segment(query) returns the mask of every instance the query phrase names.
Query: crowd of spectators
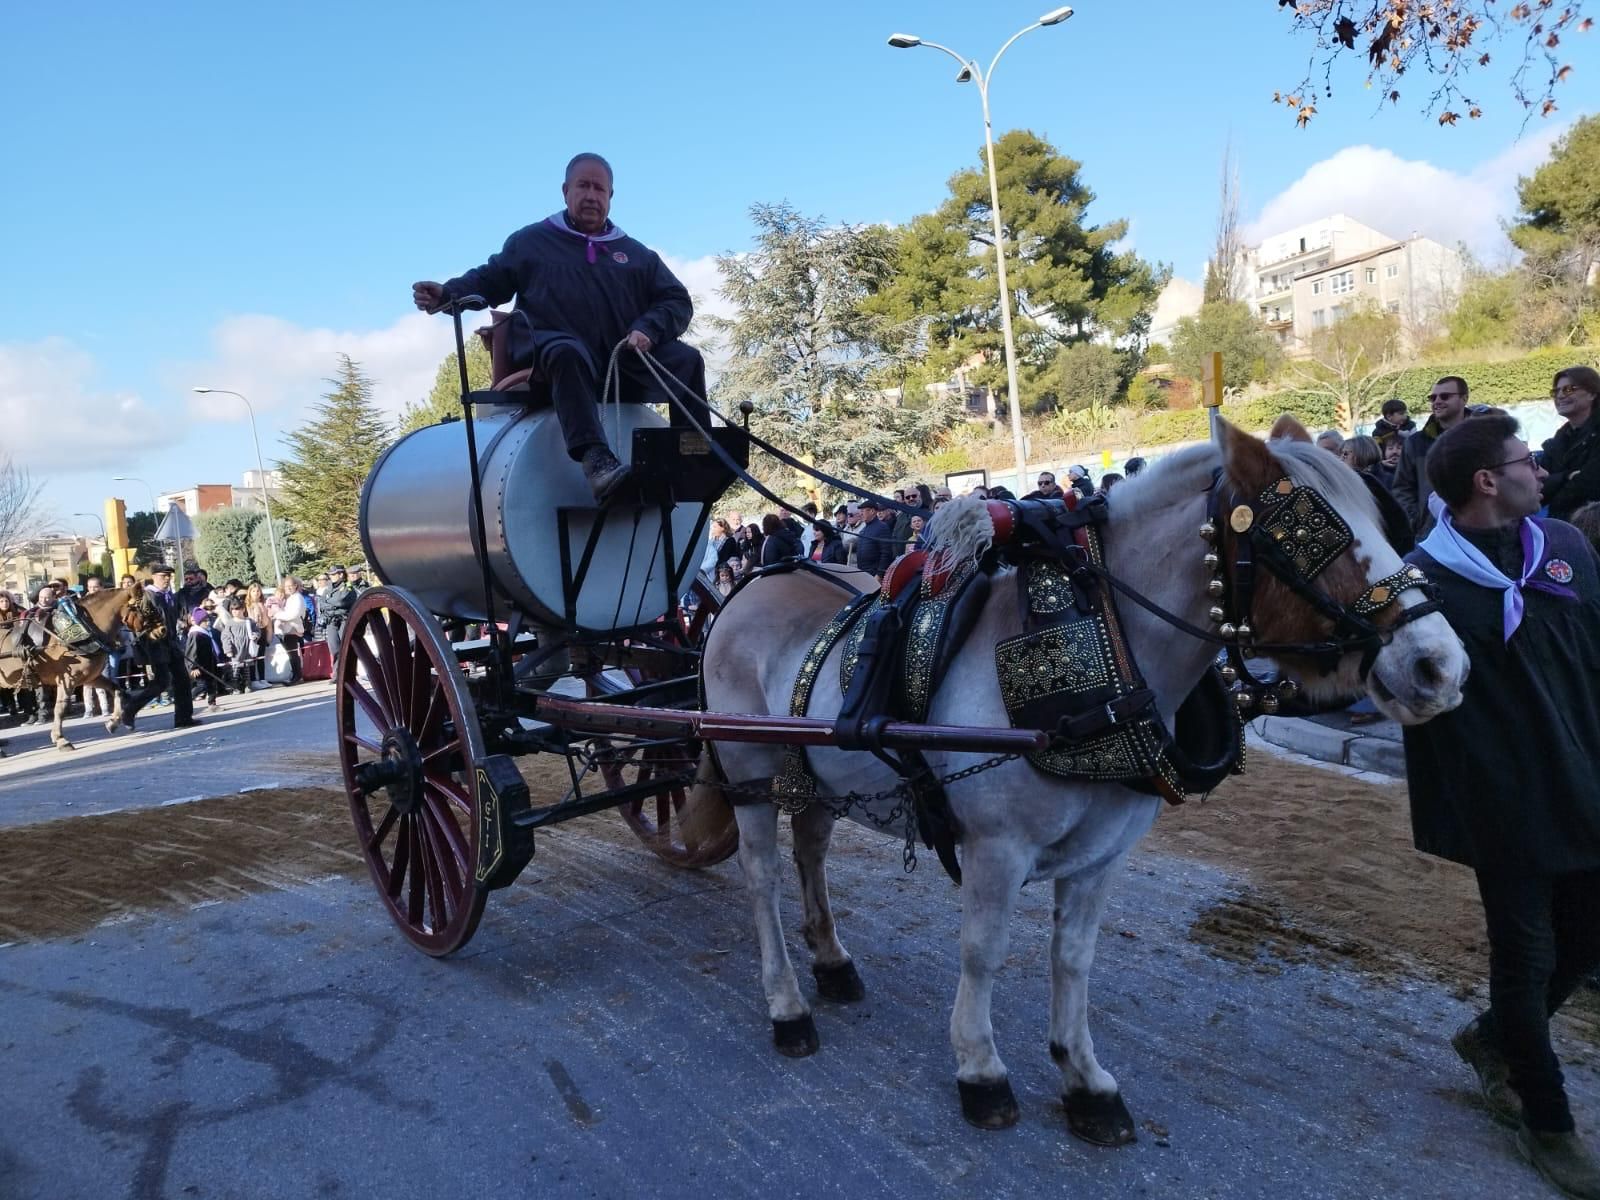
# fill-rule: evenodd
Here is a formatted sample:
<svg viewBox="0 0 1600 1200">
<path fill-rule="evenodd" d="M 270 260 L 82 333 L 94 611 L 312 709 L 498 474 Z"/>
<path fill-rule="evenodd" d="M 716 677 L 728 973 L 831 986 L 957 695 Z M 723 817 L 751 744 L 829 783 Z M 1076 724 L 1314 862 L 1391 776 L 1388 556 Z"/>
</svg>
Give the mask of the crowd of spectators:
<svg viewBox="0 0 1600 1200">
<path fill-rule="evenodd" d="M 302 682 L 306 641 L 326 643 L 330 660 L 336 658 L 342 629 L 358 594 L 369 585 L 363 568 L 334 567 L 317 573 L 309 591 L 297 575 L 285 575 L 269 593 L 258 578 L 245 582 L 235 577 L 215 586 L 204 568 L 186 568 L 181 587 L 170 587 L 171 573 L 154 564 L 118 579 L 118 587 L 140 586 L 160 594 L 166 609 L 179 615 L 167 643 L 181 651 L 187 685 L 214 707 L 222 695 Z M 66 595 L 91 595 L 109 586 L 98 573 L 84 576 L 77 585 L 59 578 L 40 585 L 29 598 L 0 590 L 0 640 L 18 623 L 35 618 L 47 628 L 59 600 Z M 53 686 L 0 688 L 0 723 L 49 724 L 56 701 Z M 122 651 L 113 656 L 109 672 L 131 692 L 157 677 L 149 650 L 125 632 Z M 68 714 L 104 715 L 98 690 L 76 688 L 69 699 Z M 152 704 L 172 704 L 171 687 Z"/>
<path fill-rule="evenodd" d="M 952 499 L 951 488 L 917 483 L 892 490 L 893 506 L 881 506 L 875 499 L 838 503 L 828 519 L 812 501 L 796 506 L 806 520 L 791 514 L 765 513 L 758 524 L 748 523 L 737 509 L 711 519 L 708 546 L 701 568 L 725 598 L 751 569 L 801 557 L 819 563 L 855 566 L 879 579 L 899 555 L 924 547 L 928 517 Z M 1144 466 L 1144 458 L 1134 457 L 1124 463 L 1124 473 L 1105 473 L 1096 488 L 1086 468 L 1076 464 L 1068 469 L 1069 485 L 1085 497 L 1106 493 L 1126 476 L 1136 475 Z M 1036 488 L 1023 499 L 1060 498 L 1065 494 L 1051 469 L 1039 473 Z M 1014 499 L 1009 488 L 977 485 L 968 493 L 992 499 Z"/>
</svg>

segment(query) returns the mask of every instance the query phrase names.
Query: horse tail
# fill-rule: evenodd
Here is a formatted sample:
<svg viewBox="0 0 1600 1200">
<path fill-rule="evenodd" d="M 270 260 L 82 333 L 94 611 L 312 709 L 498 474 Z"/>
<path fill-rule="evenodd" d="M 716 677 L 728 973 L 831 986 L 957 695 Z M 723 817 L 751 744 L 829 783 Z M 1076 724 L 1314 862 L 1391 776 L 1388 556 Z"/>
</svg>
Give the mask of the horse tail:
<svg viewBox="0 0 1600 1200">
<path fill-rule="evenodd" d="M 718 841 L 735 818 L 732 805 L 728 800 L 721 785 L 725 781 L 708 746 L 701 749 L 695 780 L 690 788 L 680 819 L 680 830 L 685 846 L 691 850 Z"/>
</svg>

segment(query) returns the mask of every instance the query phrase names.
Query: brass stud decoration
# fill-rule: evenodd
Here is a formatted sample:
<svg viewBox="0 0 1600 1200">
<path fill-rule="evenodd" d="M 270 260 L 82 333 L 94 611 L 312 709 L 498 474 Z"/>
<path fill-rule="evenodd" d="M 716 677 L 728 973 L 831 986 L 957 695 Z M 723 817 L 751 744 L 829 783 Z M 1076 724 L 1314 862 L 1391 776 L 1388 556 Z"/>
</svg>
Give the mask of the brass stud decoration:
<svg viewBox="0 0 1600 1200">
<path fill-rule="evenodd" d="M 1236 533 L 1244 534 L 1254 525 L 1255 515 L 1252 509 L 1247 505 L 1240 504 L 1233 509 L 1229 518 L 1229 524 Z"/>
</svg>

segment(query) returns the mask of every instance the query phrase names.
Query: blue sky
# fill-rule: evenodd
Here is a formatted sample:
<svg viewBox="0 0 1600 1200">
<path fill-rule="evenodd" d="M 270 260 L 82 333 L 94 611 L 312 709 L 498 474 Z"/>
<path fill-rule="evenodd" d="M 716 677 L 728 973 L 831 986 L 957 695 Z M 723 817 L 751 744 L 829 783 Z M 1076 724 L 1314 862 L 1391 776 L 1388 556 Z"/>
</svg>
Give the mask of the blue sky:
<svg viewBox="0 0 1600 1200">
<path fill-rule="evenodd" d="M 112 483 L 113 474 L 140 475 L 160 490 L 238 479 L 255 462 L 242 406 L 227 397 L 193 398 L 193 385 L 238 389 L 253 399 L 268 460 L 318 395 L 341 349 L 364 363 L 391 411 L 424 394 L 451 339 L 447 322 L 411 310 L 408 285 L 477 264 L 512 230 L 557 208 L 562 164 L 578 148 L 605 152 L 618 170 L 614 220 L 670 257 L 695 293 L 714 306 L 712 255 L 747 245 L 751 203 L 782 200 L 835 221 L 902 221 L 939 203 L 949 174 L 975 163 L 983 135 L 976 90 L 953 83 L 955 63 L 933 50 L 891 50 L 884 38 L 902 28 L 981 60 L 1046 7 L 1019 2 L 849 2 L 444 6 L 405 2 L 121 5 L 94 0 L 86 4 L 12 6 L 0 50 L 0 446 L 46 483 L 59 528 L 91 533 L 94 524 L 72 516 L 117 493 L 146 508 L 144 489 Z M 1197 278 L 1210 245 L 1220 153 L 1231 138 L 1238 159 L 1247 220 L 1278 224 L 1343 210 L 1401 237 L 1414 229 L 1497 256 L 1517 174 L 1533 169 L 1565 121 L 1600 108 L 1599 34 L 1576 40 L 1559 119 L 1527 125 L 1497 75 L 1478 87 L 1486 118 L 1445 130 L 1419 111 L 1421 79 L 1400 107 L 1376 111 L 1356 64 L 1335 77 L 1336 93 L 1306 130 L 1269 96 L 1300 79 L 1309 49 L 1269 0 L 1084 2 L 1069 23 L 1028 34 L 1003 59 L 991 92 L 995 129 L 1031 128 L 1083 163 L 1097 222 L 1127 217 L 1137 250 Z"/>
</svg>

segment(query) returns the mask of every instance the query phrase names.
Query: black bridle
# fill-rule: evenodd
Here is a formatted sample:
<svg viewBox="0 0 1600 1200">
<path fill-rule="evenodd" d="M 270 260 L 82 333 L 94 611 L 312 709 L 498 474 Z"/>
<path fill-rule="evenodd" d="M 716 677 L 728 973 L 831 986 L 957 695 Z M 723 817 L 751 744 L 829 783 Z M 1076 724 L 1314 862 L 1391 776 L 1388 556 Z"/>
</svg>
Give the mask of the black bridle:
<svg viewBox="0 0 1600 1200">
<path fill-rule="evenodd" d="M 1219 470 L 1209 494 L 1208 518 L 1200 533 L 1213 547 L 1204 560 L 1213 573 L 1207 590 L 1216 602 L 1209 614 L 1226 649 L 1230 668 L 1245 685 L 1260 690 L 1273 686 L 1255 676 L 1248 667 L 1246 653 L 1305 656 L 1325 675 L 1333 672 L 1344 655 L 1360 652 L 1359 676 L 1364 682 L 1377 656 L 1401 627 L 1440 609 L 1437 591 L 1420 569 L 1409 565 L 1371 584 L 1353 601 L 1343 604 L 1316 583 L 1326 569 L 1355 543 L 1349 524 L 1316 489 L 1282 477 L 1254 496 L 1239 492 Z M 1318 641 L 1279 643 L 1256 642 L 1252 628 L 1258 564 L 1333 625 L 1328 637 Z M 1408 607 L 1400 606 L 1400 596 L 1412 589 L 1421 591 L 1426 599 Z M 1373 618 L 1397 608 L 1393 619 L 1381 625 Z M 1221 552 L 1230 541 L 1233 548 L 1225 571 Z M 1390 542 L 1400 541 L 1395 530 L 1385 530 Z"/>
</svg>

